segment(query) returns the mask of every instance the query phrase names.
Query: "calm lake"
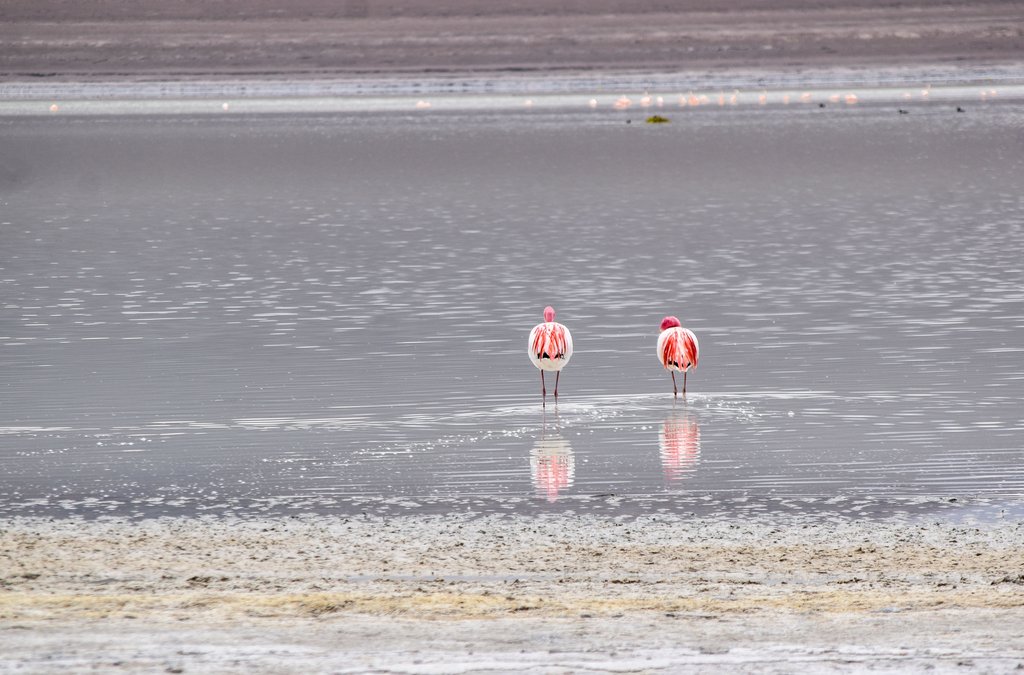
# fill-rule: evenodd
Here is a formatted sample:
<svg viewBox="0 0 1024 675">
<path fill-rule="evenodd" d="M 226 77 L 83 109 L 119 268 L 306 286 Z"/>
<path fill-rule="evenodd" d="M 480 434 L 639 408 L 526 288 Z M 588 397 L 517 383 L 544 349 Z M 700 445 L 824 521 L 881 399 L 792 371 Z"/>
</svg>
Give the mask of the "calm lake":
<svg viewBox="0 0 1024 675">
<path fill-rule="evenodd" d="M 971 102 L 961 114 L 950 103 L 915 104 L 903 115 L 892 105 L 754 107 L 671 110 L 669 124 L 644 124 L 644 111 L 539 110 L 291 114 L 29 116 L 0 119 L 0 515 L 103 515 L 594 511 L 599 513 L 809 511 L 861 514 L 967 512 L 987 518 L 1024 509 L 1024 105 Z M 549 303 L 573 333 L 576 352 L 561 378 L 559 403 L 541 407 L 539 375 L 526 356 L 526 337 Z M 675 314 L 700 338 L 700 364 L 679 401 L 654 353 L 659 321 Z"/>
</svg>

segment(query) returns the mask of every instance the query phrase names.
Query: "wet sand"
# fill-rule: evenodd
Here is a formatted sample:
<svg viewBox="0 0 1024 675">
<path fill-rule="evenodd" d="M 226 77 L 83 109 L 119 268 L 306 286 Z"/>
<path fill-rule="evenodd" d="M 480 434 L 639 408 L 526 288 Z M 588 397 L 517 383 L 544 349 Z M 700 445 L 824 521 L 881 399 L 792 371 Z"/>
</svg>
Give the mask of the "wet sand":
<svg viewBox="0 0 1024 675">
<path fill-rule="evenodd" d="M 931 64 L 964 66 L 1019 62 L 1024 51 L 1024 5 L 1007 0 L 973 3 L 796 0 L 768 3 L 740 0 L 724 3 L 695 0 L 665 4 L 651 0 L 554 3 L 537 0 L 501 5 L 470 0 L 422 3 L 381 0 L 271 2 L 125 1 L 78 3 L 15 0 L 0 8 L 0 82 L 65 81 L 170 81 L 196 79 L 318 79 L 405 74 L 431 76 L 472 73 L 643 72 L 707 71 L 733 68 L 783 70 L 838 67 L 871 68 Z"/>
<path fill-rule="evenodd" d="M 663 516 L 625 520 L 567 515 L 544 517 L 413 516 L 396 518 L 164 519 L 137 522 L 11 519 L 0 528 L 0 635 L 0 671 L 23 667 L 35 673 L 118 664 L 121 672 L 140 672 L 159 667 L 210 672 L 273 672 L 283 669 L 408 672 L 528 671 L 548 667 L 572 670 L 728 670 L 739 665 L 767 672 L 799 666 L 819 671 L 954 668 L 1005 671 L 1024 663 L 1024 641 L 1018 629 L 1024 616 L 1024 528 L 1017 521 L 973 524 L 895 519 L 875 521 L 780 516 L 736 521 Z"/>
</svg>

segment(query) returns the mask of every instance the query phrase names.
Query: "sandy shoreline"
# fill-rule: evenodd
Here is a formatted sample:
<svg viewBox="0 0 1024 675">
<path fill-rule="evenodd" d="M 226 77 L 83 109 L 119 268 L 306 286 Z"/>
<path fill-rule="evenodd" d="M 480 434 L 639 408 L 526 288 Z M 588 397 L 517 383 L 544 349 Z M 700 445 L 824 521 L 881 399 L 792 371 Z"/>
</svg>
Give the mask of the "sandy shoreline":
<svg viewBox="0 0 1024 675">
<path fill-rule="evenodd" d="M 423 651 L 438 663 L 461 659 L 474 671 L 489 659 L 505 660 L 505 670 L 518 670 L 515 652 L 537 650 L 530 636 L 540 630 L 550 647 L 587 661 L 615 660 L 626 653 L 664 661 L 664 667 L 727 667 L 738 662 L 762 665 L 765 647 L 830 668 L 888 667 L 894 663 L 919 669 L 969 658 L 985 668 L 1011 669 L 1024 660 L 1024 640 L 1016 628 L 1024 617 L 1024 527 L 1018 521 L 969 526 L 938 522 L 766 519 L 734 521 L 664 517 L 629 520 L 564 515 L 545 517 L 486 517 L 314 518 L 263 520 L 164 519 L 138 522 L 12 519 L 0 525 L 0 631 L 4 636 L 0 671 L 20 667 L 46 672 L 47 660 L 61 654 L 82 666 L 138 656 L 138 671 L 164 661 L 232 671 L 226 655 L 241 648 L 243 661 L 271 643 L 288 648 L 261 664 L 285 668 L 340 669 L 346 658 L 384 661 L 387 670 Z M 124 630 L 144 634 L 127 645 L 117 637 Z M 199 645 L 191 656 L 180 649 L 181 640 Z"/>
</svg>

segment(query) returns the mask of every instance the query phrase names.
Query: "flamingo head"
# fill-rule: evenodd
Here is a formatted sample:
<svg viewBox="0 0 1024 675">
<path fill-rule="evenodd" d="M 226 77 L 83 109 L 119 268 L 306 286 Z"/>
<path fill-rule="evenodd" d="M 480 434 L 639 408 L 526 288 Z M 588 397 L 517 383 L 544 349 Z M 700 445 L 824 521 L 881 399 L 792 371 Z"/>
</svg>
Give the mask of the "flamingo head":
<svg viewBox="0 0 1024 675">
<path fill-rule="evenodd" d="M 546 322 L 553 322 L 555 318 L 555 310 L 550 306 L 545 307 L 543 315 Z"/>
<path fill-rule="evenodd" d="M 666 316 L 662 321 L 659 329 L 663 331 L 669 328 L 676 327 L 680 327 L 681 324 L 678 318 L 674 316 Z"/>
</svg>

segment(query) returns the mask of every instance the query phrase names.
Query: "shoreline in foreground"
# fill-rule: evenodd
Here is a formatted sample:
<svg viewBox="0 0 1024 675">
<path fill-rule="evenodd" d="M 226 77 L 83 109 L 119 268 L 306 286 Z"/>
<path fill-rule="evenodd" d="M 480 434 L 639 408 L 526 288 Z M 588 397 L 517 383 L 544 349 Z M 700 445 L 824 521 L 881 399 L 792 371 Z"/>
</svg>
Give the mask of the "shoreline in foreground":
<svg viewBox="0 0 1024 675">
<path fill-rule="evenodd" d="M 5 635 L 0 670 L 25 667 L 42 673 L 56 665 L 98 666 L 118 660 L 129 673 L 158 665 L 219 671 L 348 668 L 432 672 L 457 661 L 467 673 L 494 665 L 501 671 L 557 666 L 587 670 L 609 660 L 640 659 L 646 669 L 769 667 L 797 658 L 820 670 L 925 669 L 967 661 L 981 669 L 1009 670 L 1024 662 L 1024 640 L 1014 628 L 1024 617 L 1024 524 L 1012 519 L 984 525 L 880 520 L 758 518 L 737 520 L 665 516 L 621 520 L 588 516 L 502 517 L 456 515 L 383 518 L 159 519 L 149 521 L 10 519 L 0 525 L 0 634 Z"/>
</svg>

